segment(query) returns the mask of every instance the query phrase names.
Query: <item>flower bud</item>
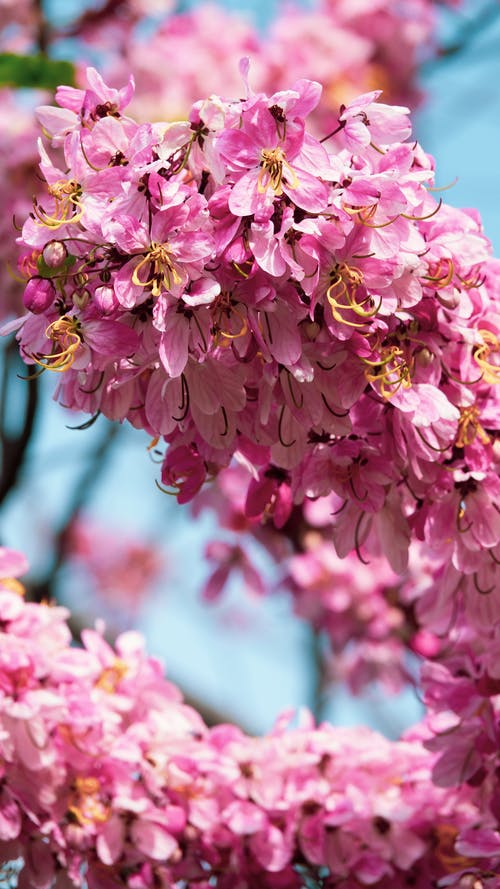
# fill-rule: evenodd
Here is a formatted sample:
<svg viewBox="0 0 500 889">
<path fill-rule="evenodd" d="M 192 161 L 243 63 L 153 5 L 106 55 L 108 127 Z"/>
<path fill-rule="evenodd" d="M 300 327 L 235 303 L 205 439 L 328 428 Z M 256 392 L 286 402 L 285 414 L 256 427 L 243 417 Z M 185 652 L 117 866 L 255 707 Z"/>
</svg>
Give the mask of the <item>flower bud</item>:
<svg viewBox="0 0 500 889">
<path fill-rule="evenodd" d="M 53 284 L 49 279 L 38 277 L 32 277 L 27 284 L 23 296 L 23 303 L 28 310 L 35 314 L 43 314 L 52 304 L 56 296 L 56 292 Z"/>
<path fill-rule="evenodd" d="M 68 254 L 65 244 L 60 241 L 54 240 L 46 244 L 43 250 L 42 256 L 46 266 L 52 269 L 59 268 L 65 260 Z"/>
<path fill-rule="evenodd" d="M 104 314 L 110 314 L 120 306 L 113 289 L 111 287 L 103 286 L 101 287 L 97 287 L 94 293 L 93 300 L 94 304 L 99 311 Z"/>
<path fill-rule="evenodd" d="M 321 330 L 320 326 L 316 321 L 310 321 L 305 324 L 305 332 L 308 338 L 312 340 L 317 337 Z"/>
<path fill-rule="evenodd" d="M 84 289 L 79 291 L 74 291 L 72 298 L 73 303 L 75 307 L 81 310 L 86 307 L 91 297 L 90 291 L 88 289 Z"/>
<path fill-rule="evenodd" d="M 434 360 L 434 353 L 427 348 L 428 347 L 424 347 L 416 352 L 415 358 L 418 365 L 424 368 L 429 367 Z"/>
</svg>

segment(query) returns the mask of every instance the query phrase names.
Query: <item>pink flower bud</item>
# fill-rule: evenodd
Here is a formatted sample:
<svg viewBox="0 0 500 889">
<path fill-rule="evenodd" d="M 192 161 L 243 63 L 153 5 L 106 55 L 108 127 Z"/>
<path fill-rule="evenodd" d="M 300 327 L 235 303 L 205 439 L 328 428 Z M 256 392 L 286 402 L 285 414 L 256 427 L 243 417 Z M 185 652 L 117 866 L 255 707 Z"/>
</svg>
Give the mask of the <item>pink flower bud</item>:
<svg viewBox="0 0 500 889">
<path fill-rule="evenodd" d="M 42 253 L 43 259 L 47 267 L 52 269 L 57 268 L 64 262 L 68 254 L 66 247 L 61 241 L 54 240 L 47 243 L 44 248 Z"/>
<path fill-rule="evenodd" d="M 56 293 L 53 283 L 49 279 L 38 277 L 32 277 L 27 284 L 23 296 L 23 303 L 28 310 L 35 314 L 43 314 L 53 303 Z"/>
<path fill-rule="evenodd" d="M 113 289 L 107 286 L 97 287 L 92 298 L 97 309 L 104 314 L 109 314 L 120 306 Z"/>
<path fill-rule="evenodd" d="M 72 296 L 72 300 L 75 307 L 81 310 L 86 307 L 91 297 L 89 290 L 84 289 L 79 291 L 75 291 Z"/>
</svg>

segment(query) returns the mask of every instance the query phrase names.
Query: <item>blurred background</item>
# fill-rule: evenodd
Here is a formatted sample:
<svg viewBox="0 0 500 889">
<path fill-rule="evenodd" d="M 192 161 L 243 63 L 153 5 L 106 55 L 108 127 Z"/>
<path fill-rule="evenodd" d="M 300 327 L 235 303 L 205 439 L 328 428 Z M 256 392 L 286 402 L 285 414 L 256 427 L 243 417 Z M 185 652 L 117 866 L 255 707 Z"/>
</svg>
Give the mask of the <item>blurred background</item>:
<svg viewBox="0 0 500 889">
<path fill-rule="evenodd" d="M 52 400 L 56 381 L 47 373 L 30 382 L 10 336 L 2 343 L 2 465 L 0 543 L 26 552 L 31 565 L 29 588 L 34 599 L 58 599 L 72 609 L 74 630 L 102 619 L 110 636 L 133 626 L 145 634 L 149 651 L 163 659 L 169 676 L 211 721 L 235 721 L 252 733 L 268 731 L 280 710 L 304 706 L 340 725 L 369 724 L 393 738 L 418 718 L 421 708 L 411 682 L 390 681 L 382 670 L 354 696 L 332 666 L 325 635 L 294 614 L 287 550 L 264 545 L 258 534 L 223 528 L 208 498 L 193 511 L 157 490 L 158 466 L 145 433 L 99 418 L 85 429 L 87 418 L 66 411 Z M 478 208 L 494 249 L 500 250 L 498 159 L 500 148 L 500 6 L 496 0 L 440 3 L 421 0 L 333 0 L 296 4 L 275 2 L 171 3 L 166 0 L 110 0 L 101 4 L 67 0 L 2 2 L 0 6 L 0 162 L 4 200 L 0 237 L 2 324 L 22 313 L 22 285 L 16 278 L 15 226 L 25 217 L 38 187 L 34 105 L 51 101 L 51 86 L 68 74 L 81 84 L 86 63 L 95 64 L 112 84 L 123 84 L 132 70 L 138 86 L 131 113 L 143 119 L 176 119 L 188 114 L 191 103 L 209 92 L 239 93 L 238 59 L 250 56 L 253 88 L 272 91 L 305 76 L 324 83 L 324 104 L 313 126 L 325 132 L 340 103 L 364 91 L 382 87 L 386 99 L 413 107 L 415 135 L 436 160 L 438 185 L 451 205 Z M 230 551 L 233 561 L 223 593 L 214 596 L 214 573 Z M 405 669 L 416 671 L 410 654 Z"/>
</svg>

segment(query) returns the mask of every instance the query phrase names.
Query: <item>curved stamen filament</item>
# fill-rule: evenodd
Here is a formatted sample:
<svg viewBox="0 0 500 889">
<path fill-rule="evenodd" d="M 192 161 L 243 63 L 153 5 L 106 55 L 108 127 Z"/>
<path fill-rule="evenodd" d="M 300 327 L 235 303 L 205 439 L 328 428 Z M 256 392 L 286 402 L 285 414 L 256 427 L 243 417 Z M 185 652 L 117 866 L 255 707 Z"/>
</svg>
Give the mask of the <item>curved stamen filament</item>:
<svg viewBox="0 0 500 889">
<path fill-rule="evenodd" d="M 440 198 L 436 208 L 429 213 L 425 215 L 421 216 L 409 214 L 402 213 L 403 218 L 413 221 L 422 221 L 427 220 L 431 218 L 437 214 L 441 207 L 443 203 L 442 197 Z"/>
<path fill-rule="evenodd" d="M 248 327 L 247 320 L 244 315 L 241 311 L 233 307 L 232 312 L 240 318 L 241 324 L 240 330 L 236 333 L 231 333 L 218 328 L 216 339 L 221 336 L 228 340 L 232 340 L 240 338 L 246 335 L 248 331 Z M 220 316 L 219 323 L 220 323 L 221 318 Z"/>
<path fill-rule="evenodd" d="M 82 192 L 80 184 L 76 180 L 73 179 L 69 180 L 60 180 L 48 186 L 48 192 L 55 200 L 55 208 L 53 216 L 47 213 L 35 198 L 34 201 L 34 212 L 39 224 L 52 229 L 56 229 L 67 223 L 74 223 L 79 221 L 83 214 L 83 208 L 81 200 Z"/>
<path fill-rule="evenodd" d="M 359 268 L 341 262 L 332 271 L 330 277 L 331 282 L 326 292 L 327 299 L 331 307 L 334 318 L 341 323 L 357 328 L 362 327 L 377 314 L 382 303 L 382 298 L 377 306 L 373 306 L 373 298 L 367 294 L 360 302 L 356 299 L 358 288 L 363 284 L 363 275 Z M 351 310 L 362 319 L 361 323 L 349 321 L 340 313 Z M 370 305 L 369 309 L 364 308 L 365 304 Z"/>
<path fill-rule="evenodd" d="M 170 291 L 174 285 L 182 284 L 182 280 L 172 260 L 168 244 L 160 244 L 153 242 L 150 248 L 136 266 L 132 275 L 132 283 L 145 288 L 151 287 L 152 297 L 158 297 L 163 290 Z M 146 280 L 142 280 L 139 273 L 146 268 Z"/>
<path fill-rule="evenodd" d="M 46 336 L 53 342 L 55 349 L 49 354 L 31 355 L 32 359 L 42 368 L 58 372 L 63 372 L 67 370 L 73 365 L 77 351 L 82 342 L 81 327 L 78 319 L 64 316 L 50 324 L 46 330 Z"/>
<path fill-rule="evenodd" d="M 497 355 L 500 360 L 500 343 L 497 337 L 489 330 L 484 329 L 478 331 L 483 340 L 483 344 L 476 346 L 474 353 L 474 359 L 483 372 L 483 378 L 486 383 L 493 384 L 500 383 L 500 363 L 493 363 L 489 359 L 491 355 Z"/>
<path fill-rule="evenodd" d="M 391 346 L 381 350 L 381 357 L 376 361 L 371 361 L 362 357 L 362 361 L 369 366 L 365 371 L 366 380 L 371 383 L 378 382 L 380 385 L 380 393 L 382 397 L 388 400 L 395 395 L 401 386 L 405 389 L 411 388 L 411 375 L 410 368 L 401 349 L 395 346 Z M 373 372 L 369 369 L 373 366 Z"/>
<path fill-rule="evenodd" d="M 454 272 L 454 266 L 453 261 L 449 258 L 443 257 L 438 262 L 432 272 L 430 271 L 429 275 L 422 276 L 423 280 L 431 281 L 438 289 L 449 286 L 453 278 Z"/>
<path fill-rule="evenodd" d="M 286 169 L 287 173 L 286 178 L 288 188 L 293 189 L 298 187 L 299 181 L 295 172 L 287 161 L 285 153 L 281 147 L 278 146 L 273 149 L 262 149 L 261 154 L 261 169 L 258 176 L 257 185 L 257 189 L 260 194 L 265 193 L 271 186 L 276 196 L 281 196 L 283 193 L 282 183 Z"/>
<path fill-rule="evenodd" d="M 383 223 L 378 223 L 378 224 L 371 222 L 375 215 L 378 207 L 377 203 L 369 206 L 355 207 L 344 206 L 343 209 L 352 216 L 357 216 L 359 222 L 365 226 L 374 229 L 387 227 L 397 220 L 399 218 L 399 214 L 395 216 Z"/>
<path fill-rule="evenodd" d="M 479 270 L 475 271 L 475 272 L 471 269 L 467 277 L 464 278 L 458 275 L 459 280 L 462 285 L 466 290 L 478 288 L 484 284 L 486 279 L 485 275 L 482 275 Z"/>
<path fill-rule="evenodd" d="M 472 444 L 477 435 L 483 444 L 488 444 L 490 440 L 489 436 L 479 422 L 480 411 L 476 405 L 460 408 L 460 417 L 456 442 L 457 447 L 462 448 Z"/>
<path fill-rule="evenodd" d="M 212 307 L 212 313 L 214 317 L 214 322 L 212 330 L 215 346 L 228 346 L 230 341 L 244 337 L 248 331 L 248 326 L 247 319 L 243 311 L 235 306 L 231 298 L 231 294 L 227 292 L 222 292 L 216 299 Z M 226 316 L 228 324 L 233 315 L 236 315 L 240 321 L 240 328 L 235 334 L 230 330 L 226 331 L 222 330 L 223 317 Z M 220 342 L 220 337 L 223 337 L 227 342 Z"/>
</svg>

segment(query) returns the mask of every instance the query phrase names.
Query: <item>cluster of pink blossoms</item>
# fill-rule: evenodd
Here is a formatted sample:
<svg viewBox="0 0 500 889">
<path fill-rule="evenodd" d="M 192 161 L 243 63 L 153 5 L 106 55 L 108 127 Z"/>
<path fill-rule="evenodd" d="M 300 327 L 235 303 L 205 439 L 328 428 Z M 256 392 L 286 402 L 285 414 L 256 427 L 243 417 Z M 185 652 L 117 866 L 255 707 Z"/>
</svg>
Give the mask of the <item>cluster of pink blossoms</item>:
<svg viewBox="0 0 500 889">
<path fill-rule="evenodd" d="M 38 114 L 56 144 L 64 143 L 66 169 L 56 168 L 43 146 L 41 168 L 49 189 L 23 226 L 21 267 L 29 277 L 23 300 L 28 311 L 18 322 L 21 353 L 34 368 L 59 373 L 58 399 L 69 408 L 128 421 L 167 443 L 161 481 L 185 503 L 235 457 L 251 470 L 245 509 L 249 516 L 272 515 L 278 528 L 286 523 L 293 503 L 331 495 L 336 550 L 340 557 L 361 546 L 384 551 L 394 571 L 404 571 L 410 537 L 426 541 L 465 581 L 472 596 L 490 591 L 499 555 L 500 532 L 497 428 L 499 365 L 497 266 L 475 213 L 455 210 L 434 198 L 432 161 L 411 137 L 406 110 L 377 103 L 378 93 L 365 94 L 339 110 L 336 132 L 321 143 L 306 132 L 305 117 L 316 106 L 322 88 L 309 80 L 269 97 L 247 89 L 246 99 L 231 102 L 215 96 L 195 104 L 189 120 L 170 124 L 138 124 L 121 114 L 132 93 L 132 83 L 120 91 L 109 89 L 92 69 L 87 91 L 59 88 L 59 109 L 43 108 Z"/>
<path fill-rule="evenodd" d="M 415 105 L 420 95 L 416 84 L 417 68 L 423 57 L 436 53 L 437 13 L 436 0 L 405 0 L 397 5 L 391 0 L 357 0 L 356 4 L 325 1 L 308 11 L 289 4 L 277 10 L 277 16 L 263 35 L 243 16 L 228 12 L 214 4 L 203 3 L 185 13 L 176 13 L 165 0 L 113 0 L 94 10 L 83 12 L 72 25 L 60 28 L 53 20 L 46 29 L 34 4 L 10 1 L 0 7 L 0 47 L 10 52 L 28 52 L 41 34 L 64 53 L 61 43 L 69 34 L 77 40 L 77 77 L 85 84 L 85 59 L 99 54 L 110 82 L 121 82 L 133 71 L 137 88 L 131 110 L 139 121 L 184 117 L 194 101 L 210 92 L 238 95 L 242 87 L 237 68 L 240 57 L 252 56 L 252 81 L 260 91 L 274 91 L 305 75 L 325 84 L 321 100 L 312 114 L 311 124 L 316 132 L 325 133 L 331 125 L 339 103 L 381 84 L 391 100 Z M 0 169 L 4 186 L 3 199 L 6 209 L 2 224 L 6 238 L 1 239 L 0 257 L 5 260 L 0 269 L 1 291 L 9 297 L 0 304 L 0 318 L 19 312 L 21 287 L 6 269 L 15 267 L 15 252 L 12 247 L 12 216 L 18 221 L 26 215 L 33 192 L 38 190 L 33 114 L 6 89 L 0 90 L 0 114 L 4 122 Z M 151 34 L 152 17 L 158 23 Z"/>
<path fill-rule="evenodd" d="M 430 885 L 468 889 L 495 889 L 500 861 L 500 840 L 493 817 L 480 808 L 481 796 L 476 787 L 444 788 L 431 783 L 431 770 L 437 757 L 422 746 L 426 731 L 416 729 L 401 742 L 389 742 L 372 731 L 314 727 L 306 715 L 299 728 L 291 728 L 285 715 L 263 739 L 248 737 L 230 724 L 208 729 L 196 712 L 183 704 L 178 690 L 163 678 L 159 662 L 145 654 L 142 640 L 135 632 L 121 634 L 113 650 L 98 631 L 83 631 L 83 648 L 71 647 L 65 608 L 25 603 L 18 577 L 27 567 L 21 554 L 0 549 L 0 840 L 0 854 L 3 864 L 24 857 L 19 886 L 103 889 L 193 886 L 238 889 L 318 886 L 329 889 L 341 884 L 352 889 L 365 886 L 426 889 Z"/>
</svg>

